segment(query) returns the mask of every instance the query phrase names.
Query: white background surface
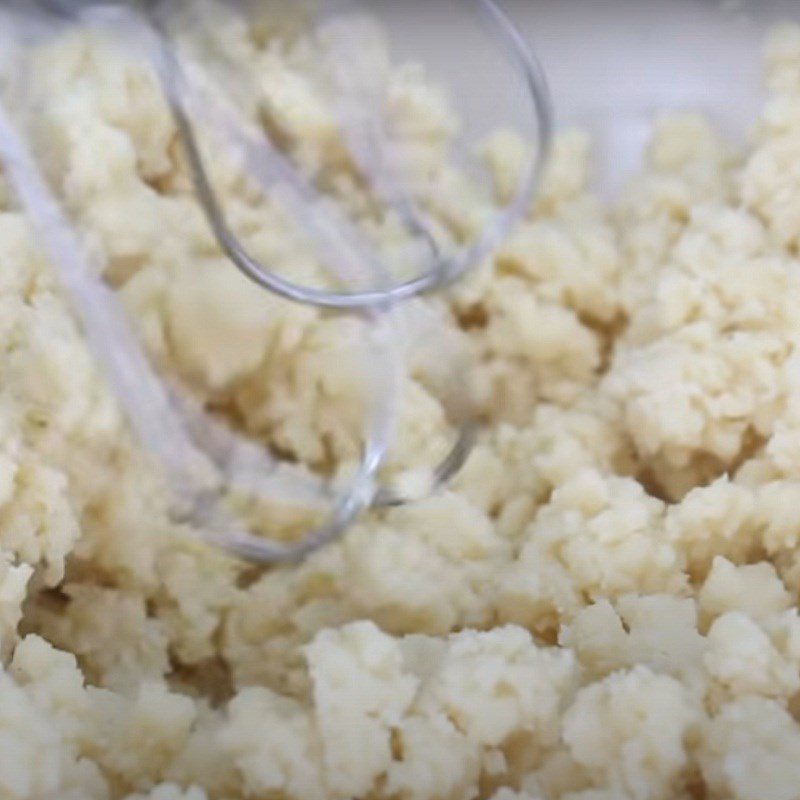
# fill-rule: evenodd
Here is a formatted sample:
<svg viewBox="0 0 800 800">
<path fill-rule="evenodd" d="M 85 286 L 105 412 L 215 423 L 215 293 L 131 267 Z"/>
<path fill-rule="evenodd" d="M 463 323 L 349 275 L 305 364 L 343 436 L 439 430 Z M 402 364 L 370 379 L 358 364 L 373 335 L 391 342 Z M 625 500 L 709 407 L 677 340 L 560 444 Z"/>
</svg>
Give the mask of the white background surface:
<svg viewBox="0 0 800 800">
<path fill-rule="evenodd" d="M 599 151 L 600 183 L 610 192 L 638 162 L 654 114 L 667 109 L 703 110 L 729 137 L 744 137 L 761 104 L 761 64 L 763 37 L 767 29 L 779 19 L 800 19 L 800 0 L 543 0 L 500 0 L 525 33 L 546 69 L 553 95 L 558 127 L 578 124 L 594 133 Z M 433 73 L 446 79 L 454 88 L 460 109 L 477 133 L 509 118 L 509 91 L 498 86 L 507 75 L 489 55 L 492 45 L 465 13 L 453 13 L 465 0 L 377 0 L 377 5 L 392 24 L 397 54 L 422 57 Z"/>
</svg>

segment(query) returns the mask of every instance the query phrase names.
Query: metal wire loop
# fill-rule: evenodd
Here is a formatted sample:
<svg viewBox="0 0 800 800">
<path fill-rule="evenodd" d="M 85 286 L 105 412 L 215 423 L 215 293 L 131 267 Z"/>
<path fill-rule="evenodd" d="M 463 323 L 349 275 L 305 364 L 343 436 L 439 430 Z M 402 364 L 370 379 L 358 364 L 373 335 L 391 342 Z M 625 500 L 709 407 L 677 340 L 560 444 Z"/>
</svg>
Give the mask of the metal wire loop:
<svg viewBox="0 0 800 800">
<path fill-rule="evenodd" d="M 403 283 L 387 284 L 382 265 L 351 236 L 351 250 L 373 273 L 384 277 L 380 286 L 361 291 L 335 292 L 300 286 L 277 275 L 251 256 L 231 231 L 206 170 L 187 103 L 187 90 L 178 60 L 150 2 L 143 9 L 156 37 L 158 55 L 154 61 L 170 108 L 183 141 L 197 197 L 221 249 L 242 273 L 260 286 L 287 299 L 324 308 L 354 311 L 373 317 L 390 313 L 394 304 L 451 283 L 490 252 L 500 237 L 526 212 L 551 143 L 550 99 L 543 72 L 519 31 L 493 0 L 468 0 L 479 7 L 508 48 L 510 60 L 523 77 L 529 93 L 531 123 L 538 146 L 515 197 L 473 244 L 451 258 L 439 257 L 431 270 Z M 286 544 L 253 536 L 220 504 L 221 493 L 207 490 L 180 495 L 176 504 L 178 518 L 197 527 L 206 541 L 257 563 L 294 562 L 342 535 L 364 509 L 394 507 L 411 501 L 388 487 L 375 488 L 374 479 L 387 451 L 385 441 L 367 441 L 352 489 L 333 500 L 333 508 L 327 520 L 298 543 Z M 478 425 L 475 413 L 461 413 L 457 438 L 451 450 L 433 470 L 431 493 L 446 485 L 462 467 L 474 446 Z M 82 2 L 74 0 L 42 0 L 52 11 L 75 20 L 104 10 L 141 21 L 144 16 L 117 2 Z M 309 198 L 302 180 L 273 152 L 271 162 L 294 189 L 301 207 Z M 263 168 L 265 159 L 257 154 L 252 160 Z M 262 169 L 262 188 L 266 188 L 266 171 Z M 135 421 L 137 411 L 128 409 Z M 430 251 L 442 256 L 433 245 Z M 467 380 L 462 373 L 455 380 Z"/>
<path fill-rule="evenodd" d="M 494 0 L 467 0 L 480 10 L 507 49 L 509 60 L 520 75 L 527 89 L 530 140 L 537 146 L 514 198 L 473 244 L 454 255 L 437 260 L 430 270 L 407 281 L 360 291 L 336 292 L 299 285 L 280 276 L 250 254 L 230 229 L 225 214 L 209 179 L 184 96 L 179 65 L 168 43 L 165 52 L 168 69 L 161 71 L 164 90 L 184 143 L 197 196 L 221 249 L 245 276 L 262 287 L 292 301 L 330 309 L 353 310 L 385 307 L 451 284 L 490 253 L 497 243 L 527 211 L 552 141 L 552 122 L 551 101 L 544 72 L 520 31 Z M 164 28 L 155 21 L 160 35 L 166 39 Z"/>
</svg>

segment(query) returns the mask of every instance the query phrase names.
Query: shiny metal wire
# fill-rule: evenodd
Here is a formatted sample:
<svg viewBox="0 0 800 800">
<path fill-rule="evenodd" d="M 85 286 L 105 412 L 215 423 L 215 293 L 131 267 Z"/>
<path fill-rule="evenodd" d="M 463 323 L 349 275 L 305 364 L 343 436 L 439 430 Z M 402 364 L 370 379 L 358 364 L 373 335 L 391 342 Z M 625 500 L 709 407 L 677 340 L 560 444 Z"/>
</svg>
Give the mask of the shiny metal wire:
<svg viewBox="0 0 800 800">
<path fill-rule="evenodd" d="M 452 257 L 439 257 L 429 271 L 403 283 L 388 284 L 381 264 L 352 238 L 360 261 L 365 262 L 373 275 L 384 276 L 379 286 L 361 291 L 335 292 L 304 287 L 285 280 L 251 257 L 230 229 L 206 170 L 188 105 L 188 92 L 176 54 L 156 12 L 157 2 L 140 3 L 136 11 L 126 3 L 91 0 L 42 0 L 51 10 L 70 19 L 103 18 L 105 13 L 139 23 L 149 21 L 147 34 L 155 36 L 154 64 L 185 148 L 195 192 L 220 247 L 240 271 L 258 285 L 286 299 L 330 309 L 360 313 L 371 317 L 387 314 L 399 302 L 450 284 L 489 253 L 499 240 L 527 210 L 549 151 L 552 137 L 550 99 L 543 71 L 517 28 L 494 0 L 464 0 L 478 7 L 506 46 L 512 63 L 523 78 L 529 94 L 531 137 L 538 145 L 514 198 L 474 243 Z M 332 499 L 334 504 L 328 520 L 297 544 L 284 544 L 251 535 L 220 504 L 219 492 L 203 491 L 181 496 L 177 516 L 199 530 L 205 540 L 256 563 L 296 561 L 342 535 L 364 509 L 402 505 L 410 501 L 387 487 L 375 487 L 374 479 L 388 449 L 384 436 L 379 438 L 367 441 L 359 470 L 349 491 Z M 453 415 L 459 427 L 455 445 L 433 471 L 431 493 L 446 485 L 465 463 L 475 443 L 478 425 L 474 412 L 462 411 Z M 294 189 L 301 206 L 312 193 L 293 170 L 272 153 L 269 167 L 279 163 L 281 173 Z M 265 167 L 265 161 L 243 133 L 233 128 L 251 163 Z M 467 381 L 467 375 L 455 374 L 454 381 Z"/>
<path fill-rule="evenodd" d="M 160 76 L 164 91 L 183 141 L 197 196 L 221 248 L 242 273 L 262 287 L 293 301 L 331 309 L 355 311 L 385 309 L 410 298 L 451 284 L 486 256 L 528 209 L 552 143 L 552 115 L 550 95 L 543 70 L 518 28 L 494 0 L 465 0 L 480 10 L 507 49 L 509 59 L 521 76 L 528 90 L 530 139 L 538 145 L 514 198 L 476 242 L 455 257 L 437 260 L 429 271 L 404 283 L 387 285 L 384 280 L 379 288 L 354 292 L 332 292 L 300 286 L 279 276 L 250 255 L 232 232 L 206 170 L 187 102 L 189 91 L 184 80 L 181 67 L 164 27 L 156 14 L 150 15 L 160 38 Z M 475 443 L 478 421 L 474 415 L 462 421 L 453 448 L 436 467 L 430 492 L 434 492 L 447 484 L 464 465 Z M 269 180 L 267 176 L 277 165 L 282 176 L 289 180 L 300 200 L 312 192 L 275 152 L 267 166 L 238 130 L 234 134 L 246 151 L 245 160 L 254 167 L 253 173 L 266 191 Z M 371 507 L 401 506 L 410 500 L 385 487 L 376 491 Z M 382 267 L 360 248 L 358 253 L 371 264 L 374 274 L 382 274 Z M 315 215 L 306 213 L 302 215 L 307 221 Z M 461 375 L 455 379 L 464 382 L 468 377 Z"/>
<path fill-rule="evenodd" d="M 236 460 L 237 439 L 205 416 L 187 414 L 153 371 L 127 321 L 125 311 L 115 294 L 91 273 L 84 248 L 60 208 L 2 103 L 0 103 L 0 157 L 11 185 L 37 233 L 79 315 L 88 344 L 117 393 L 137 436 L 158 456 L 170 476 L 171 503 L 176 521 L 190 524 L 203 540 L 244 559 L 263 564 L 297 561 L 343 534 L 374 496 L 373 481 L 386 450 L 382 436 L 365 448 L 361 464 L 349 491 L 334 500 L 334 506 L 326 522 L 297 543 L 287 544 L 250 535 L 221 504 L 224 492 L 208 485 L 203 469 L 196 469 L 198 453 L 210 457 L 223 474 L 229 473 L 230 463 Z M 216 435 L 222 446 L 204 449 L 197 446 L 198 426 L 205 440 Z"/>
<path fill-rule="evenodd" d="M 221 248 L 244 275 L 262 287 L 292 301 L 330 309 L 353 310 L 390 305 L 453 283 L 490 253 L 499 241 L 526 212 L 539 179 L 552 141 L 552 113 L 550 96 L 544 71 L 518 28 L 494 0 L 465 0 L 479 9 L 506 46 L 510 61 L 523 79 L 528 91 L 529 140 L 536 143 L 536 149 L 514 198 L 475 242 L 461 252 L 436 262 L 430 270 L 408 281 L 361 291 L 347 292 L 328 291 L 302 286 L 281 277 L 251 255 L 232 232 L 209 179 L 180 83 L 179 67 L 167 40 L 165 50 L 173 69 L 162 73 L 165 91 L 185 145 L 198 198 Z M 160 36 L 167 39 L 163 26 L 158 25 Z"/>
<path fill-rule="evenodd" d="M 138 439 L 158 458 L 168 475 L 171 513 L 176 522 L 187 524 L 205 542 L 256 564 L 296 562 L 344 533 L 375 496 L 374 480 L 388 449 L 389 436 L 385 426 L 386 411 L 380 407 L 367 433 L 360 463 L 349 488 L 342 492 L 322 491 L 332 506 L 327 519 L 298 542 L 284 543 L 252 535 L 223 504 L 226 483 L 241 476 L 242 463 L 250 461 L 264 474 L 274 470 L 274 463 L 253 444 L 245 442 L 176 393 L 157 376 L 132 329 L 121 302 L 97 275 L 78 235 L 70 224 L 5 106 L 0 101 L 0 161 L 19 202 L 29 218 L 79 318 L 89 346 L 115 391 Z M 125 6 L 97 8 L 93 3 L 91 10 L 112 12 L 100 15 L 105 22 L 114 22 L 119 13 L 128 22 L 135 21 Z M 211 477 L 206 467 L 212 463 L 223 482 Z M 386 353 L 378 353 L 378 361 L 386 361 Z"/>
<path fill-rule="evenodd" d="M 236 156 L 245 166 L 248 174 L 266 195 L 272 187 L 272 178 L 277 173 L 284 181 L 284 199 L 310 227 L 315 227 L 313 220 L 324 212 L 309 209 L 314 193 L 292 169 L 281 155 L 273 150 L 258 131 L 250 131 L 233 108 L 216 109 L 218 100 L 208 94 L 197 98 L 194 105 L 210 119 L 217 114 L 225 123 L 225 132 L 219 144 L 232 146 Z M 461 468 L 469 456 L 475 441 L 478 425 L 475 413 L 458 413 L 444 400 L 446 416 L 458 425 L 458 431 L 452 448 L 434 469 L 429 493 L 434 493 L 449 482 Z M 322 231 L 316 231 L 330 249 L 340 247 L 341 243 L 333 240 L 325 234 L 332 227 L 347 244 L 346 253 L 351 257 L 367 262 L 366 269 L 372 272 L 382 271 L 382 265 L 371 258 L 360 245 L 359 237 L 345 218 L 325 219 Z M 162 77 L 169 98 L 179 94 L 184 100 L 175 106 L 174 112 L 185 118 L 186 99 L 190 93 L 188 88 L 181 93 L 176 89 L 180 84 L 180 67 L 175 61 L 173 52 L 166 41 L 162 41 Z M 381 487 L 377 491 L 370 505 L 375 508 L 401 505 L 411 500 L 386 487 Z M 209 197 L 215 197 L 205 173 L 196 140 L 193 135 L 188 157 L 200 168 L 199 178 L 208 188 Z M 470 395 L 468 370 L 454 370 L 450 380 L 462 390 L 458 393 L 460 402 Z M 358 309 L 353 312 L 368 315 L 391 315 L 394 304 L 389 303 L 376 308 Z"/>
</svg>

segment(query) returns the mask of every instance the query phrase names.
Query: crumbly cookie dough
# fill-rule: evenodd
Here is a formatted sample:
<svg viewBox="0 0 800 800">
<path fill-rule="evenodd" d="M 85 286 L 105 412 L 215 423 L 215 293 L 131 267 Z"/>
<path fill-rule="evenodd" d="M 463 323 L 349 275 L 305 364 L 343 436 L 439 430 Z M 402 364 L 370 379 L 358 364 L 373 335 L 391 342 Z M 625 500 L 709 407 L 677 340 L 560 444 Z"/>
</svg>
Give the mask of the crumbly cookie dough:
<svg viewBox="0 0 800 800">
<path fill-rule="evenodd" d="M 770 37 L 766 60 L 768 98 L 746 149 L 733 148 L 699 117 L 682 113 L 657 120 L 644 166 L 617 205 L 606 208 L 587 188 L 592 143 L 578 131 L 561 134 L 535 207 L 513 237 L 449 297 L 426 300 L 476 360 L 488 424 L 470 461 L 449 490 L 417 504 L 364 517 L 346 537 L 296 566 L 256 572 L 198 544 L 168 517 L 164 479 L 136 445 L 23 218 L 3 191 L 0 239 L 0 799 L 11 800 L 339 800 L 358 798 L 417 800 L 796 800 L 800 783 L 800 259 L 800 26 L 784 26 Z M 107 278 L 121 292 L 153 357 L 258 440 L 317 470 L 345 470 L 358 457 L 361 384 L 346 358 L 364 323 L 289 304 L 253 288 L 220 255 L 191 192 L 172 122 L 146 66 L 95 34 L 72 32 L 40 46 L 30 67 L 30 98 L 38 113 L 37 146 L 64 205 L 107 258 Z M 254 98 L 304 164 L 346 179 L 340 145 L 308 78 L 314 55 L 300 32 L 262 24 L 248 30 L 220 6 L 210 7 L 220 45 L 259 78 Z M 444 163 L 453 115 L 417 72 L 400 71 L 395 81 L 397 109 L 424 166 L 441 171 L 441 207 L 462 226 L 474 224 L 486 207 Z M 234 226 L 254 253 L 305 279 L 318 269 L 313 256 L 287 234 L 279 216 L 220 166 L 219 177 Z M 429 362 L 412 362 L 391 470 L 401 472 L 444 453 L 450 436 Z M 504 132 L 484 148 L 502 200 L 525 148 Z"/>
</svg>

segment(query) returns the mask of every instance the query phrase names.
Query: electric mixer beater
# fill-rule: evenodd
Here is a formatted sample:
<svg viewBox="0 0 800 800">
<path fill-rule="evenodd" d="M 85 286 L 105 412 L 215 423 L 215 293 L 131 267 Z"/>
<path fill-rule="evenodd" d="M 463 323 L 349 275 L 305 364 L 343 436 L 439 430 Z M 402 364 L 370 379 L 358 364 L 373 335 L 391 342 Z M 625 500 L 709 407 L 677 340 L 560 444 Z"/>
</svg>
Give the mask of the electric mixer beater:
<svg viewBox="0 0 800 800">
<path fill-rule="evenodd" d="M 499 44 L 509 72 L 522 86 L 530 154 L 511 198 L 466 242 L 448 234 L 437 218 L 429 186 L 419 187 L 404 168 L 402 148 L 397 147 L 385 115 L 387 90 L 379 69 L 357 53 L 367 50 L 369 18 L 354 3 L 325 3 L 315 22 L 315 35 L 345 148 L 376 202 L 390 209 L 414 244 L 405 275 L 399 277 L 348 209 L 322 190 L 236 102 L 226 88 L 238 75 L 233 64 L 206 65 L 178 42 L 173 22 L 190 12 L 169 1 L 140 4 L 46 0 L 39 9 L 9 7 L 14 22 L 46 28 L 79 25 L 95 26 L 141 48 L 157 77 L 180 135 L 196 195 L 221 251 L 251 282 L 288 300 L 363 317 L 371 334 L 365 345 L 372 402 L 365 429 L 361 461 L 348 489 L 338 490 L 271 455 L 211 417 L 178 387 L 157 375 L 127 321 L 116 294 L 97 275 L 79 235 L 66 216 L 7 108 L 0 107 L 0 156 L 13 189 L 32 222 L 83 325 L 85 335 L 142 444 L 156 455 L 168 475 L 175 518 L 187 522 L 202 538 L 244 558 L 263 563 L 296 560 L 342 534 L 364 509 L 403 504 L 410 499 L 395 489 L 378 485 L 377 475 L 390 446 L 403 358 L 397 345 L 399 312 L 417 296 L 447 287 L 487 256 L 528 208 L 551 140 L 549 100 L 543 75 L 520 33 L 493 0 L 459 0 L 453 5 L 476 12 Z M 254 258 L 233 232 L 206 166 L 200 129 L 214 146 L 236 161 L 265 196 L 279 198 L 305 232 L 334 287 L 297 284 Z M 224 501 L 232 492 L 265 498 L 286 494 L 329 505 L 328 518 L 299 541 L 286 544 L 255 535 Z M 446 484 L 467 460 L 478 424 L 469 386 L 469 365 L 460 354 L 450 354 L 448 386 L 440 399 L 458 433 L 451 450 L 431 472 L 427 492 Z M 192 21 L 202 28 L 202 17 L 195 14 Z"/>
</svg>

